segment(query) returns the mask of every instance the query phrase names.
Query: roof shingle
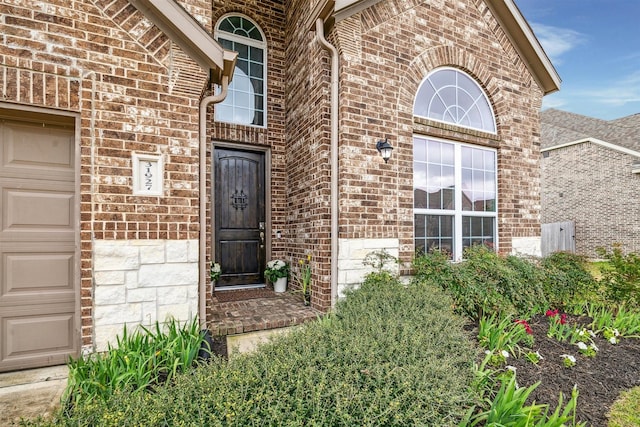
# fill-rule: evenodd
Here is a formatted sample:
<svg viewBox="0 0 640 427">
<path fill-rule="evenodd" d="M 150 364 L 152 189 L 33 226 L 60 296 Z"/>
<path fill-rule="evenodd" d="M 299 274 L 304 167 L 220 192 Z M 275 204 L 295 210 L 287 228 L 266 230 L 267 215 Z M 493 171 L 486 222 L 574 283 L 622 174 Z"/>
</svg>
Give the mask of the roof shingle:
<svg viewBox="0 0 640 427">
<path fill-rule="evenodd" d="M 548 109 L 541 112 L 541 148 L 543 149 L 588 138 L 593 138 L 636 151 L 640 152 L 640 113 L 609 121 L 555 109 Z"/>
</svg>

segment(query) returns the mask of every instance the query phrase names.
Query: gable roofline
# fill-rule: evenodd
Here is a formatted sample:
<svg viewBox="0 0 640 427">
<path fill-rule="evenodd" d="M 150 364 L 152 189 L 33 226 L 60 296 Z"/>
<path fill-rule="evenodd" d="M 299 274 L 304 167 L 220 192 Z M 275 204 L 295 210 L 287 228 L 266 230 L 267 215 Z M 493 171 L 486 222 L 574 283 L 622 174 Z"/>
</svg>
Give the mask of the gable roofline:
<svg viewBox="0 0 640 427">
<path fill-rule="evenodd" d="M 603 141 L 596 138 L 588 137 L 566 143 L 556 145 L 551 147 L 545 148 L 540 150 L 541 152 L 545 152 L 559 149 L 572 146 L 590 142 L 598 145 L 630 155 L 640 158 L 640 152 L 623 147 L 609 142 Z"/>
<path fill-rule="evenodd" d="M 518 51 L 525 64 L 546 95 L 560 90 L 561 81 L 560 77 L 528 23 L 516 5 L 513 0 L 484 0 L 505 30 L 512 43 Z"/>
<path fill-rule="evenodd" d="M 225 49 L 181 6 L 174 0 L 127 0 L 143 14 L 166 35 L 174 42 L 205 71 L 209 72 L 212 82 L 216 84 L 221 84 L 223 76 L 227 76 L 231 82 L 237 56 L 236 52 Z"/>
<path fill-rule="evenodd" d="M 545 95 L 555 92 L 560 90 L 561 79 L 531 28 L 513 0 L 484 0 L 505 32 L 529 71 Z M 312 12 L 308 27 L 313 29 L 312 25 L 317 17 L 331 13 L 332 19 L 338 22 L 382 1 L 380 0 L 325 0 L 319 2 L 316 10 Z"/>
</svg>

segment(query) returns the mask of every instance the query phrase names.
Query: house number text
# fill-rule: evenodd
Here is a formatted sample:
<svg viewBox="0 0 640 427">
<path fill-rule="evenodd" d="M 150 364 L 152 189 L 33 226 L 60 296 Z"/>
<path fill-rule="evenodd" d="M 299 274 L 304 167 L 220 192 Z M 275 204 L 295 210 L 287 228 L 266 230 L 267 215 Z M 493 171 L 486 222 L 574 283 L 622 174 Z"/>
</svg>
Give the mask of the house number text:
<svg viewBox="0 0 640 427">
<path fill-rule="evenodd" d="M 147 161 L 146 161 L 144 165 L 145 166 L 144 173 L 144 185 L 147 191 L 148 190 L 152 190 L 153 186 L 153 172 L 152 168 L 153 164 L 151 162 Z"/>
</svg>

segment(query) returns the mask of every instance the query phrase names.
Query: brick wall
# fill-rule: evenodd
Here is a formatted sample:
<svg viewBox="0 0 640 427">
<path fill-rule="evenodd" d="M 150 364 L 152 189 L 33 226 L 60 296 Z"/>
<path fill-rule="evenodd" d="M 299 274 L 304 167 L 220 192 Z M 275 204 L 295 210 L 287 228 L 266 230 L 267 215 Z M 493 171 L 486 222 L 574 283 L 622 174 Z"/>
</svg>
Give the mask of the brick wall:
<svg viewBox="0 0 640 427">
<path fill-rule="evenodd" d="M 638 202 L 640 198 L 640 174 L 631 174 L 632 164 L 638 161 L 636 157 L 592 143 L 583 143 L 549 151 L 548 157 L 542 159 L 542 223 L 550 223 L 568 220 L 575 221 L 575 230 L 576 252 L 592 257 L 598 257 L 595 251 L 596 247 L 604 247 L 610 250 L 613 243 L 622 243 L 624 252 L 640 252 L 640 215 L 638 215 Z"/>
<path fill-rule="evenodd" d="M 511 253 L 514 240 L 539 238 L 539 115 L 542 93 L 483 0 L 437 3 L 383 1 L 337 24 L 327 36 L 340 50 L 340 239 L 399 239 L 399 257 L 407 265 L 413 256 L 413 137 L 413 132 L 497 148 L 498 152 L 498 176 L 499 242 L 501 252 Z M 294 2 L 289 12 L 291 33 L 287 52 L 294 72 L 288 80 L 288 114 L 287 141 L 295 159 L 310 159 L 305 154 L 314 149 L 328 150 L 328 80 L 329 66 L 328 57 L 300 24 L 305 17 L 304 2 Z M 429 121 L 413 121 L 412 110 L 414 97 L 421 81 L 431 71 L 440 66 L 458 67 L 473 76 L 486 91 L 494 109 L 498 130 L 497 136 L 470 131 Z M 328 229 L 329 219 L 322 216 L 325 205 L 315 205 L 308 193 L 301 201 L 289 201 L 301 232 L 312 227 Z M 312 180 L 328 171 L 329 163 L 314 165 L 312 160 L 305 160 L 305 167 L 290 175 L 290 188 L 298 188 L 317 182 L 317 188 L 328 186 L 328 175 L 322 180 Z M 395 149 L 388 164 L 384 163 L 375 149 L 376 141 L 387 136 Z M 305 218 L 317 218 L 318 222 L 310 224 Z M 324 194 L 323 202 L 328 203 L 328 194 Z"/>
<path fill-rule="evenodd" d="M 94 242 L 101 240 L 181 240 L 198 238 L 198 104 L 207 76 L 126 0 L 96 1 L 29 0 L 13 1 L 0 0 L 0 94 L 5 102 L 78 112 L 80 116 L 80 204 L 82 341 L 85 346 L 93 343 L 94 290 L 93 275 Z M 161 197 L 132 196 L 131 151 L 143 154 L 161 155 L 165 163 L 164 191 Z M 200 21 L 206 25 L 210 13 L 204 0 L 186 0 L 186 9 L 199 10 Z"/>
<path fill-rule="evenodd" d="M 287 172 L 290 195 L 288 202 L 288 228 L 292 259 L 295 263 L 307 254 L 312 254 L 312 278 L 313 284 L 312 305 L 327 310 L 331 304 L 331 198 L 330 189 L 331 175 L 330 108 L 329 100 L 330 84 L 330 56 L 319 46 L 314 33 L 303 25 L 309 14 L 309 2 L 295 1 L 287 9 L 287 43 L 286 60 L 289 65 L 286 77 L 286 100 Z"/>
</svg>

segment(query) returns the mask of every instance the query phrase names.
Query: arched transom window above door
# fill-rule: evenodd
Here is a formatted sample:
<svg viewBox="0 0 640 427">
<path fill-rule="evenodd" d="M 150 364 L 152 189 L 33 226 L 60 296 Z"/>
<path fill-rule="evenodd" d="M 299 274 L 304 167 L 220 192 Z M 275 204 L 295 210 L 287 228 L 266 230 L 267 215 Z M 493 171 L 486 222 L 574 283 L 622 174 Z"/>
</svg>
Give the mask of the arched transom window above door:
<svg viewBox="0 0 640 427">
<path fill-rule="evenodd" d="M 232 81 L 228 89 L 228 94 L 224 101 L 215 107 L 215 121 L 265 127 L 266 121 L 265 113 L 266 71 L 266 41 L 261 29 L 249 18 L 239 15 L 224 15 L 218 22 L 215 31 L 215 37 L 224 48 L 238 52 L 237 62 Z"/>
<path fill-rule="evenodd" d="M 414 116 L 425 118 L 492 133 L 496 134 L 496 126 L 492 108 L 486 95 L 477 82 L 464 72 L 454 68 L 445 67 L 437 69 L 429 74 L 420 85 L 414 103 Z"/>
</svg>

